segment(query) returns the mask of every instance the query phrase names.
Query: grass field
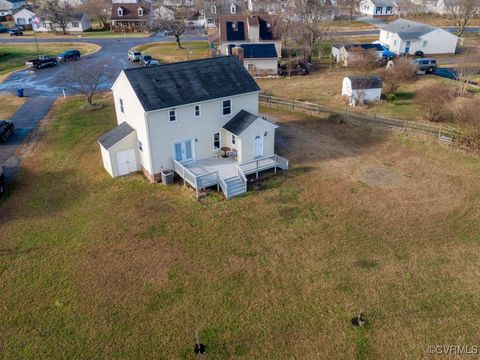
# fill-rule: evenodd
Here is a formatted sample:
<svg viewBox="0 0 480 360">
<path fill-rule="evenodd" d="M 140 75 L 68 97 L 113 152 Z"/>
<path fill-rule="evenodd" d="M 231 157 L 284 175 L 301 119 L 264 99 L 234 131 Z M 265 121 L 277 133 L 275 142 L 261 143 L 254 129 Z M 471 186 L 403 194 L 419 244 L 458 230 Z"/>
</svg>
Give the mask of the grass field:
<svg viewBox="0 0 480 360">
<path fill-rule="evenodd" d="M 192 42 L 182 42 L 183 49 L 178 48 L 176 42 L 159 42 L 146 44 L 134 47 L 133 49 L 152 56 L 162 62 L 175 62 L 198 59 L 205 58 L 210 56 L 210 50 L 208 42 L 204 41 L 196 41 Z"/>
<path fill-rule="evenodd" d="M 7 44 L 0 44 L 0 76 L 4 75 L 13 71 L 24 68 L 24 62 L 29 59 L 34 58 L 40 55 L 50 55 L 55 56 L 63 51 L 73 48 L 79 49 L 83 56 L 99 50 L 100 48 L 98 45 L 86 43 L 80 43 L 76 42 L 71 44 L 67 43 L 38 43 L 39 49 L 38 53 L 35 44 L 26 44 L 14 43 L 6 45 Z"/>
<path fill-rule="evenodd" d="M 311 102 L 330 108 L 337 109 L 341 109 L 345 108 L 345 103 L 341 95 L 342 83 L 343 77 L 361 74 L 357 71 L 348 69 L 339 69 L 333 68 L 332 70 L 303 77 L 297 77 L 273 79 L 257 79 L 263 91 L 271 95 L 285 98 Z M 372 114 L 377 114 L 401 119 L 412 120 L 422 120 L 422 113 L 413 102 L 416 92 L 420 88 L 429 84 L 437 84 L 444 83 L 454 86 L 454 82 L 450 80 L 430 75 L 416 77 L 416 81 L 402 85 L 397 93 L 397 99 L 391 103 L 384 101 L 377 103 L 367 107 L 358 107 L 350 110 Z"/>
<path fill-rule="evenodd" d="M 477 262 L 480 255 L 480 157 L 374 130 L 292 113 L 270 113 L 280 121 L 278 153 L 289 158 L 293 167 L 288 172 L 263 181 L 264 189 L 226 202 L 214 194 L 197 203 L 192 192 L 178 184 L 170 187 L 149 184 L 139 175 L 113 180 L 103 170 L 96 138 L 115 125 L 111 100 L 105 97 L 102 111 L 80 112 L 81 98 L 58 103 L 54 112 L 43 123 L 39 137 L 23 163 L 23 172 L 11 196 L 0 204 L 0 342 L 1 358 L 128 358 L 193 359 L 194 332 L 197 328 L 211 358 L 282 359 L 427 359 L 426 347 L 439 344 L 476 344 L 478 340 L 480 293 Z M 349 321 L 362 309 L 369 321 L 365 328 L 354 328 Z"/>
<path fill-rule="evenodd" d="M 12 114 L 16 112 L 16 111 L 25 101 L 25 99 L 11 96 L 4 96 L 0 95 L 0 119 L 9 119 Z"/>
</svg>

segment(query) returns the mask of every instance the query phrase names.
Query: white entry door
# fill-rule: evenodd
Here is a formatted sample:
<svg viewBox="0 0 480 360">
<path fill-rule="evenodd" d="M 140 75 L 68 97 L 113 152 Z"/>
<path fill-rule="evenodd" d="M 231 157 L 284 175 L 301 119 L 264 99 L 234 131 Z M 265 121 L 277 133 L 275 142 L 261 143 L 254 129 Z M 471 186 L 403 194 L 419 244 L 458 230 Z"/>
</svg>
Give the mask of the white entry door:
<svg viewBox="0 0 480 360">
<path fill-rule="evenodd" d="M 137 171 L 137 165 L 135 153 L 135 150 L 131 149 L 123 151 L 116 153 L 116 157 L 119 176 L 121 176 L 129 174 L 129 173 Z"/>
<path fill-rule="evenodd" d="M 263 137 L 261 136 L 256 136 L 254 140 L 254 158 L 264 157 L 263 156 Z"/>
<path fill-rule="evenodd" d="M 180 142 L 174 144 L 174 157 L 176 161 L 181 162 L 185 162 L 192 161 L 194 158 L 193 140 L 188 140 Z"/>
</svg>

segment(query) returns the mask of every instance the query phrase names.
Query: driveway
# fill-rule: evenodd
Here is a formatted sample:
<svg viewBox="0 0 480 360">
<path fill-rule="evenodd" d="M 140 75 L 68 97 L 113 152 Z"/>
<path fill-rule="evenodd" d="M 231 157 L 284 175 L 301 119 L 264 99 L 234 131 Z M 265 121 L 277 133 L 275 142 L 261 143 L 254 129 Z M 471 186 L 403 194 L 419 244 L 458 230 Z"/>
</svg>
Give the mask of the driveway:
<svg viewBox="0 0 480 360">
<path fill-rule="evenodd" d="M 4 166 L 7 179 L 11 180 L 18 172 L 20 164 L 20 160 L 16 154 L 19 147 L 44 116 L 48 113 L 57 97 L 62 95 L 64 86 L 61 81 L 62 77 L 70 71 L 68 63 L 55 66 L 57 67 L 45 68 L 37 71 L 29 70 L 22 70 L 11 75 L 0 86 L 0 92 L 15 94 L 17 89 L 24 88 L 27 100 L 10 119 L 14 122 L 16 129 L 15 134 L 8 139 L 6 143 L 0 145 L 0 167 Z M 99 63 L 109 63 L 105 68 L 105 79 L 99 87 L 99 91 L 108 91 L 119 74 L 125 68 L 136 66 L 128 62 L 127 51 L 132 47 L 146 43 L 162 41 L 174 41 L 169 37 L 151 37 L 149 38 L 120 38 L 98 39 L 49 39 L 39 40 L 39 43 L 50 42 L 60 42 L 71 43 L 71 47 L 75 48 L 75 42 L 87 42 L 99 45 L 103 48 L 98 52 L 82 58 L 79 63 L 86 67 L 95 66 Z M 0 38 L 0 43 L 33 43 L 33 39 L 17 39 Z M 184 36 L 183 41 L 206 40 L 204 36 Z M 66 89 L 67 95 L 72 94 L 72 90 Z"/>
</svg>

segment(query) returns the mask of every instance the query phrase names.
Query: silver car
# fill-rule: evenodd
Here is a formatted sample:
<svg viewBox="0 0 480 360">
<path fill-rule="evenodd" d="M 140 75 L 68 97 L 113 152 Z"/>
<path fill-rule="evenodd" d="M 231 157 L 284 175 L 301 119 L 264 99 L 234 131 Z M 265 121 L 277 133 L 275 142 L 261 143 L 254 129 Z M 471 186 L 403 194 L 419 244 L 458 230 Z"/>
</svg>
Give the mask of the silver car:
<svg viewBox="0 0 480 360">
<path fill-rule="evenodd" d="M 129 61 L 134 62 L 139 61 L 142 56 L 142 53 L 139 51 L 129 51 L 128 53 L 128 57 Z"/>
<path fill-rule="evenodd" d="M 437 63 L 436 59 L 428 58 L 420 58 L 422 59 L 418 59 L 414 60 L 415 63 L 417 67 L 417 71 L 423 71 L 427 73 L 431 73 L 435 71 L 437 68 Z"/>
</svg>

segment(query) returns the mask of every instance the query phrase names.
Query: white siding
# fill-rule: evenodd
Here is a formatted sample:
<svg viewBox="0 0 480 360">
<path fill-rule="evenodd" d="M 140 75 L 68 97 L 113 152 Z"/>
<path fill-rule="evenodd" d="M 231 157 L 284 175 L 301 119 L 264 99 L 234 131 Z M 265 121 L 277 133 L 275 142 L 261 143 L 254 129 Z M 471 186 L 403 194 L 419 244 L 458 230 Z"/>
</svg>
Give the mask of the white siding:
<svg viewBox="0 0 480 360">
<path fill-rule="evenodd" d="M 168 115 L 168 109 L 147 113 L 149 139 L 153 168 L 151 173 L 156 174 L 165 169 L 171 169 L 173 166 L 173 147 L 176 142 L 193 139 L 195 160 L 203 159 L 214 156 L 213 143 L 213 134 L 217 132 L 221 132 L 223 125 L 242 109 L 250 112 L 256 114 L 258 113 L 258 92 L 253 93 L 213 100 L 200 103 L 201 107 L 201 117 L 197 118 L 194 115 L 194 104 L 187 105 L 176 107 L 176 122 L 170 123 Z M 232 114 L 228 116 L 222 116 L 222 101 L 225 99 L 232 99 Z M 224 133 L 221 141 L 225 141 Z"/>
<path fill-rule="evenodd" d="M 114 145 L 106 151 L 110 154 L 110 159 L 111 173 L 109 172 L 113 177 L 119 176 L 116 153 L 126 150 L 133 149 L 136 155 L 137 171 L 141 170 L 140 169 L 139 159 L 140 160 L 138 148 L 138 142 L 137 137 L 135 132 L 125 138 L 117 144 Z M 104 150 L 102 146 L 102 157 Z"/>
<path fill-rule="evenodd" d="M 115 107 L 118 125 L 125 122 L 135 129 L 137 133 L 138 140 L 142 142 L 143 152 L 139 153 L 139 160 L 141 165 L 153 175 L 150 156 L 150 145 L 146 129 L 146 119 L 144 110 L 134 91 L 123 72 L 122 72 L 112 88 L 114 97 Z M 120 99 L 123 99 L 124 109 L 123 114 L 120 109 Z"/>
<path fill-rule="evenodd" d="M 244 64 L 245 68 L 250 71 L 249 65 L 252 65 L 254 69 L 250 73 L 255 76 L 268 75 L 278 75 L 278 59 L 274 58 L 272 59 L 245 59 Z"/>
<path fill-rule="evenodd" d="M 440 28 L 438 28 L 424 35 L 417 40 L 410 40 L 410 44 L 408 53 L 413 54 L 417 51 L 422 51 L 426 54 L 455 54 L 458 38 L 454 35 Z M 403 40 L 396 34 L 381 30 L 379 40 L 383 44 L 389 47 L 390 51 L 398 55 L 404 53 L 407 45 L 407 41 Z"/>
<path fill-rule="evenodd" d="M 257 120 L 241 134 L 241 148 L 239 152 L 239 162 L 248 162 L 254 160 L 254 141 L 255 137 L 260 136 L 263 140 L 263 157 L 274 155 L 275 137 L 275 127 L 265 121 Z M 265 137 L 265 132 L 267 134 Z"/>
</svg>

